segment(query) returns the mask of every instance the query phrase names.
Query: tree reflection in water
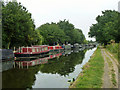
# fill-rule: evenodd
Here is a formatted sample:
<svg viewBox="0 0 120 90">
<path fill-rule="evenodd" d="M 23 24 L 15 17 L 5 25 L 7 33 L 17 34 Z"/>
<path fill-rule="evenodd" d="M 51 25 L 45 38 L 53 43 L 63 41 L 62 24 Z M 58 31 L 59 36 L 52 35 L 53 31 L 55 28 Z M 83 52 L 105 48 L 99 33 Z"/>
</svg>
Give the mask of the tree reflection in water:
<svg viewBox="0 0 120 90">
<path fill-rule="evenodd" d="M 32 85 L 34 85 L 34 81 L 36 80 L 35 74 L 37 74 L 39 70 L 40 71 L 43 73 L 47 73 L 56 74 L 56 73 L 62 76 L 66 76 L 73 72 L 75 70 L 75 66 L 78 64 L 82 64 L 81 63 L 84 57 L 86 50 L 84 51 L 76 52 L 76 53 L 74 52 L 68 55 L 64 55 L 59 57 L 57 57 L 53 59 L 49 59 L 48 62 L 48 63 L 43 64 L 30 67 L 27 69 L 28 68 L 21 69 L 15 68 L 5 71 L 2 72 L 2 87 L 5 88 L 32 88 Z"/>
<path fill-rule="evenodd" d="M 75 68 L 75 67 L 77 64 L 81 64 L 84 57 L 86 51 L 81 51 L 77 53 L 73 53 L 67 56 L 62 56 L 58 58 L 55 58 L 51 60 L 49 60 L 47 64 L 43 64 L 41 68 L 40 69 L 41 72 L 44 73 L 49 73 L 56 74 L 57 73 L 61 75 L 61 76 L 65 75 L 63 76 L 69 75 L 69 73 L 73 72 Z"/>
</svg>

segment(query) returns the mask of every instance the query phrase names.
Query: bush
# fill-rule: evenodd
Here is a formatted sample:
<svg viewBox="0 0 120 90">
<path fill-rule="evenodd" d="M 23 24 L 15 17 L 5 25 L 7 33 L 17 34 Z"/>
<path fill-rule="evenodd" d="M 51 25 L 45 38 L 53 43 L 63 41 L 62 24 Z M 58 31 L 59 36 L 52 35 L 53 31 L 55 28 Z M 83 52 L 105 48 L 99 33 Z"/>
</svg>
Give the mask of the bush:
<svg viewBox="0 0 120 90">
<path fill-rule="evenodd" d="M 118 53 L 118 44 L 116 42 L 115 44 L 111 44 L 106 46 L 106 47 L 110 52 L 114 53 Z"/>
</svg>

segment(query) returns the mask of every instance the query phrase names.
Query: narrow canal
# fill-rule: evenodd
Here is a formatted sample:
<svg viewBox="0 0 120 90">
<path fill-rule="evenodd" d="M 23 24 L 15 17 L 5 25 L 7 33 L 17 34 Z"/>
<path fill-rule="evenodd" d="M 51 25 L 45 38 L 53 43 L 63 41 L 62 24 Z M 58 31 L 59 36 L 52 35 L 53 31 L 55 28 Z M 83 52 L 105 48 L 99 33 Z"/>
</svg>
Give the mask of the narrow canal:
<svg viewBox="0 0 120 90">
<path fill-rule="evenodd" d="M 76 79 L 79 74 L 82 70 L 83 65 L 84 65 L 89 61 L 90 57 L 94 52 L 97 49 L 95 48 L 87 50 L 78 50 L 80 51 L 74 50 L 70 51 L 60 52 L 56 54 L 51 54 L 51 58 L 47 59 L 42 59 L 44 60 L 40 63 L 42 64 L 35 64 L 31 66 L 25 67 L 19 67 L 17 63 L 14 66 L 14 61 L 4 62 L 3 63 L 2 81 L 2 87 L 5 88 L 69 88 L 70 84 L 70 82 Z M 7 64 L 7 68 L 6 66 Z"/>
</svg>

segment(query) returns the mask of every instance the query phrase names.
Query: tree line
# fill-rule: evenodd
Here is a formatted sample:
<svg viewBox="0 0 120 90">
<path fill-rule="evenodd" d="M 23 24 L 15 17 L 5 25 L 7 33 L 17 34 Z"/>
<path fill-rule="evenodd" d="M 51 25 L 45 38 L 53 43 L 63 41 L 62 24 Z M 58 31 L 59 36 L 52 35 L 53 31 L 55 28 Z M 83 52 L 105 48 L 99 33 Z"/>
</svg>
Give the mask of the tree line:
<svg viewBox="0 0 120 90">
<path fill-rule="evenodd" d="M 115 41 L 117 44 L 120 40 L 120 24 L 119 26 L 120 20 L 120 13 L 118 11 L 112 10 L 104 10 L 106 11 L 102 11 L 102 15 L 98 15 L 96 18 L 97 23 L 92 25 L 90 28 L 89 37 L 95 37 L 97 42 L 101 43 L 105 45 L 106 45 L 112 41 Z"/>
<path fill-rule="evenodd" d="M 73 24 L 69 23 L 69 21 L 63 20 L 65 21 L 60 21 L 57 23 L 53 23 L 53 21 L 50 25 L 50 23 L 45 23 L 47 24 L 41 25 L 41 26 L 37 28 L 37 30 L 44 38 L 43 42 L 44 44 L 48 44 L 52 45 L 57 43 L 57 42 L 61 44 L 68 43 L 74 44 L 75 43 L 84 43 L 85 41 L 85 37 L 82 32 L 82 30 L 78 29 L 75 28 Z"/>
<path fill-rule="evenodd" d="M 32 19 L 31 14 L 22 4 L 15 1 L 16 2 L 12 2 L 12 1 L 5 3 L 7 2 L 2 1 L 2 48 L 7 48 L 7 49 L 15 47 L 23 46 L 40 45 L 42 44 L 53 45 L 57 43 L 58 43 L 62 44 L 67 42 L 72 44 L 77 43 L 85 43 L 86 41 L 85 36 L 83 34 L 81 29 L 76 29 L 73 24 L 66 20 L 61 21 L 61 19 L 59 22 L 55 23 L 54 22 L 48 23 L 42 25 L 37 28 L 35 28 L 34 20 Z"/>
</svg>

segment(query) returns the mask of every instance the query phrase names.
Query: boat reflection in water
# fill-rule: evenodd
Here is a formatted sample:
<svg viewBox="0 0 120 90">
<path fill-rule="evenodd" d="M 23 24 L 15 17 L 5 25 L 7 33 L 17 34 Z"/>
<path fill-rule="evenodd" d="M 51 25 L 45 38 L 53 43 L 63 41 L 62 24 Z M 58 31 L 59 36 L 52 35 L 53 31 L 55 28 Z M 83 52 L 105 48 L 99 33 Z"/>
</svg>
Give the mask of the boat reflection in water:
<svg viewBox="0 0 120 90">
<path fill-rule="evenodd" d="M 46 57 L 36 58 L 38 57 L 26 58 L 18 58 L 16 59 L 14 65 L 14 69 L 17 65 L 19 68 L 26 68 L 24 67 L 28 68 L 30 66 L 35 66 L 36 65 L 48 63 L 49 58 L 50 59 L 54 59 L 52 58 L 58 57 L 64 54 L 64 52 L 59 52 L 55 53 L 57 52 L 54 52 L 50 53 L 51 54 L 44 56 Z"/>
<path fill-rule="evenodd" d="M 80 52 L 76 51 L 69 50 L 48 52 L 50 53 L 44 57 L 38 58 L 40 57 L 28 58 L 16 58 L 16 60 L 14 62 L 14 68 L 12 69 L 7 70 L 2 72 L 2 87 L 5 88 L 23 88 L 27 89 L 38 88 L 68 88 L 70 84 L 69 80 L 70 81 L 73 82 L 73 79 L 76 79 L 79 74 L 82 70 L 82 66 L 90 59 L 90 57 L 95 50 L 96 49 L 88 50 L 83 50 L 83 51 L 78 49 L 79 51 Z"/>
</svg>

